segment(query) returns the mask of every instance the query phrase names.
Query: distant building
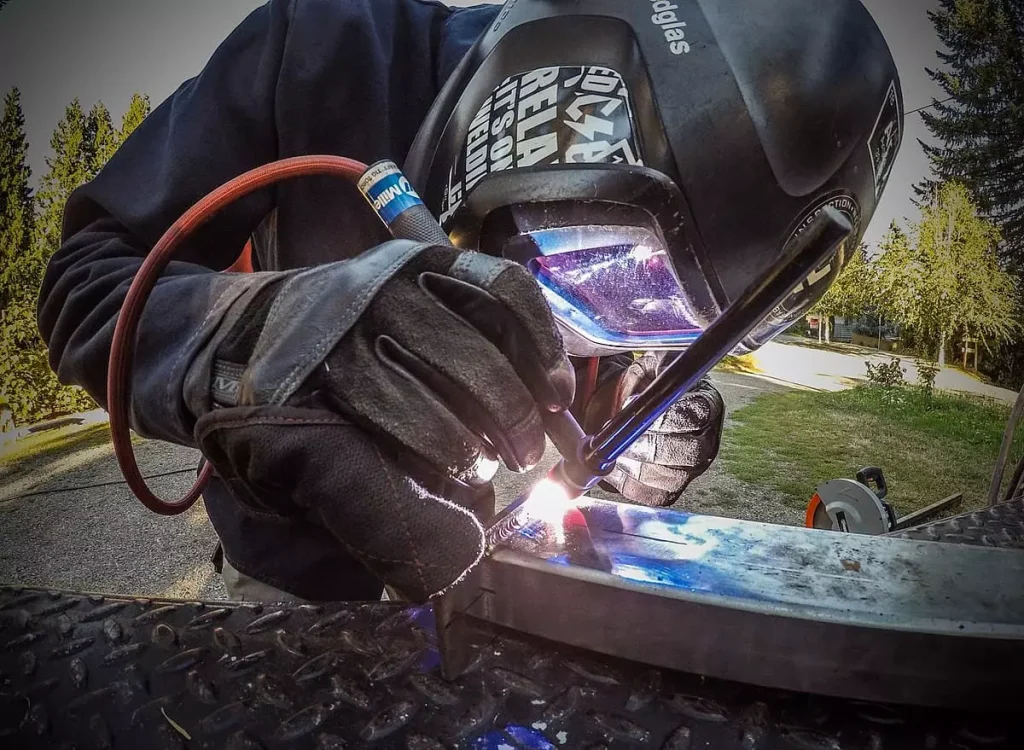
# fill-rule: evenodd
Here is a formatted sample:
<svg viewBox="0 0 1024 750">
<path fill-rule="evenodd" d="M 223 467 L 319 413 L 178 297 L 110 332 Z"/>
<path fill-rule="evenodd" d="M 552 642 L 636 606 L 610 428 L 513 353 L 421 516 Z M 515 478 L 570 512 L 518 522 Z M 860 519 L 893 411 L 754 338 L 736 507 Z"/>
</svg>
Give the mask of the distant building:
<svg viewBox="0 0 1024 750">
<path fill-rule="evenodd" d="M 837 342 L 850 343 L 852 338 L 857 319 L 849 318 L 838 316 L 834 316 L 832 320 L 832 329 L 831 340 Z"/>
<path fill-rule="evenodd" d="M 900 350 L 901 332 L 899 327 L 885 321 L 878 316 L 865 314 L 853 317 L 836 316 L 826 319 L 816 315 L 806 316 L 806 335 L 833 342 L 850 343 L 877 348 L 883 351 L 895 352 Z M 825 329 L 821 328 L 824 323 Z"/>
</svg>

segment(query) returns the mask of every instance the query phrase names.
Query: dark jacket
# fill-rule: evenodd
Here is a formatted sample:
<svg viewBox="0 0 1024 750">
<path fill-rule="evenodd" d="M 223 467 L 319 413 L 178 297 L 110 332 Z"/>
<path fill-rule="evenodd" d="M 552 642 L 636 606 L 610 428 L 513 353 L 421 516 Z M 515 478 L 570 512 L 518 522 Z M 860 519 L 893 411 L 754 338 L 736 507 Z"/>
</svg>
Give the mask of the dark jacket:
<svg viewBox="0 0 1024 750">
<path fill-rule="evenodd" d="M 447 77 L 497 12 L 495 5 L 455 10 L 424 0 L 273 0 L 250 15 L 219 47 L 200 75 L 184 84 L 145 120 L 93 181 L 73 193 L 65 210 L 64 245 L 53 255 L 42 287 L 38 313 L 40 329 L 49 346 L 51 362 L 63 382 L 82 385 L 104 406 L 108 348 L 117 314 L 130 280 L 144 257 L 168 226 L 201 196 L 237 174 L 272 160 L 303 154 L 338 154 L 370 163 L 386 157 L 401 165 L 429 108 Z M 309 266 L 351 257 L 387 239 L 386 231 L 351 185 L 323 176 L 282 183 L 235 203 L 198 231 L 184 244 L 151 296 L 140 329 L 133 371 L 133 425 L 143 435 L 192 446 L 195 417 L 183 398 L 183 380 L 190 362 L 215 330 L 226 307 L 258 279 L 220 271 L 230 266 L 254 233 L 254 267 L 267 272 Z M 320 527 L 299 523 L 275 525 L 248 516 L 216 483 L 204 494 L 207 510 L 231 560 L 242 572 L 306 598 L 357 598 L 379 589 Z"/>
</svg>

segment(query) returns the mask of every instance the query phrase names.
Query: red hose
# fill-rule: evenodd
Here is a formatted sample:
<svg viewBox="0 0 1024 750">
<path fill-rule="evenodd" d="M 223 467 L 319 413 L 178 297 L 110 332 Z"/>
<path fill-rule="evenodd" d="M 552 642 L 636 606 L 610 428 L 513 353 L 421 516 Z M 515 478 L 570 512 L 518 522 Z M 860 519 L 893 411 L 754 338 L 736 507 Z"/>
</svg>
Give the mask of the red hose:
<svg viewBox="0 0 1024 750">
<path fill-rule="evenodd" d="M 367 168 L 366 164 L 347 158 L 328 155 L 312 155 L 285 159 L 256 168 L 233 179 L 203 197 L 170 226 L 147 256 L 136 274 L 123 302 L 112 339 L 108 366 L 107 401 L 112 439 L 118 463 L 129 487 L 139 500 L 150 510 L 163 515 L 174 515 L 185 511 L 195 503 L 212 472 L 211 464 L 205 463 L 195 483 L 183 497 L 173 502 L 164 501 L 151 492 L 139 469 L 130 438 L 131 371 L 138 328 L 144 306 L 159 277 L 182 240 L 221 209 L 237 199 L 265 186 L 290 178 L 313 175 L 333 175 L 357 182 Z"/>
</svg>

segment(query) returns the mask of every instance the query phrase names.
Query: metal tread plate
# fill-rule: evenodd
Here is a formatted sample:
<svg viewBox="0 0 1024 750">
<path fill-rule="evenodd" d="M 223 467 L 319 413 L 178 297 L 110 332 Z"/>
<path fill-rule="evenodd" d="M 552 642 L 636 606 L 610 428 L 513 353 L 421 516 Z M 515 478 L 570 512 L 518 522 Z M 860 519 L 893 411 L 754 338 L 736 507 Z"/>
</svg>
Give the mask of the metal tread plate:
<svg viewBox="0 0 1024 750">
<path fill-rule="evenodd" d="M 1010 549 L 1024 550 L 1024 495 L 1014 500 L 897 532 L 887 535 L 898 538 Z"/>
<path fill-rule="evenodd" d="M 885 706 L 769 690 L 644 667 L 559 646 L 517 634 L 490 634 L 474 649 L 468 670 L 455 682 L 440 679 L 431 610 L 384 603 L 349 603 L 274 607 L 135 599 L 0 588 L 0 748 L 318 748 L 365 747 L 425 749 L 447 747 L 488 748 L 741 748 L 745 750 L 843 750 L 1015 748 L 1024 746 L 1024 734 L 1013 717 Z"/>
</svg>

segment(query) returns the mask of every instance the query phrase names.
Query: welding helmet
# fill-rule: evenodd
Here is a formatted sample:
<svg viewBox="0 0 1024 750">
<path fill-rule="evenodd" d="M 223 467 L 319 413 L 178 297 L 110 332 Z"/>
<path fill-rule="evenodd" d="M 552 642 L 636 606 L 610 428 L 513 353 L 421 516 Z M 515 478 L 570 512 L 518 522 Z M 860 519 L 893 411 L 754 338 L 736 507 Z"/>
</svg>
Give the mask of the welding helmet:
<svg viewBox="0 0 1024 750">
<path fill-rule="evenodd" d="M 903 100 L 896 67 L 882 34 L 859 0 L 562 0 L 509 0 L 448 80 L 422 126 L 405 165 L 406 174 L 456 245 L 516 260 L 528 265 L 549 300 L 570 355 L 592 356 L 627 350 L 683 350 L 766 270 L 827 205 L 845 214 L 855 229 L 845 243 L 745 339 L 742 349 L 754 350 L 797 321 L 826 291 L 855 250 L 889 177 L 903 135 Z"/>
</svg>

